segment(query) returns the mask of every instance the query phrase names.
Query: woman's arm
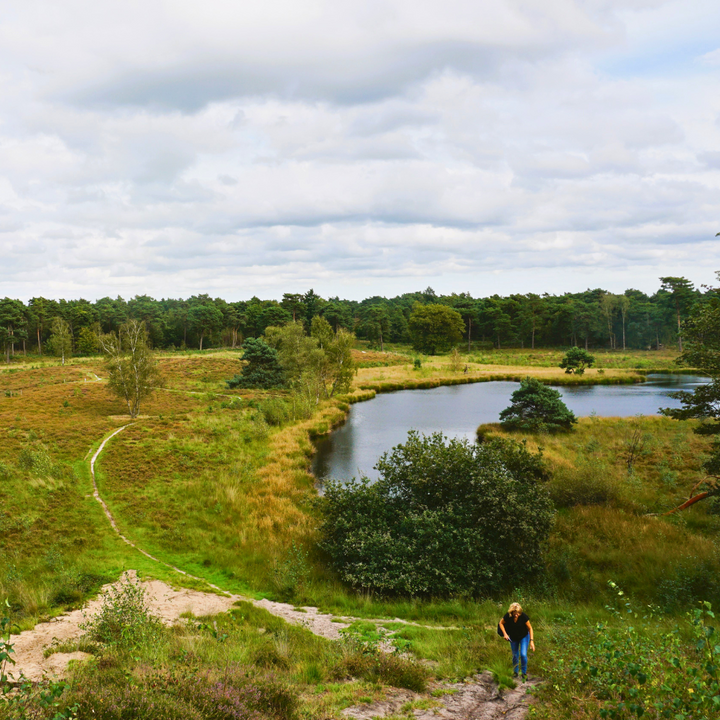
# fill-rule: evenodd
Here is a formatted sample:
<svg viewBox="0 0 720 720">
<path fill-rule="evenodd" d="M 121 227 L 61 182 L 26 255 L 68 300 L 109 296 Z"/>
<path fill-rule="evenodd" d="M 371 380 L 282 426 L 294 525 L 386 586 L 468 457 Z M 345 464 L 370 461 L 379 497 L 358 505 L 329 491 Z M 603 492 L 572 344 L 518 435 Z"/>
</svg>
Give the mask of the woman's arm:
<svg viewBox="0 0 720 720">
<path fill-rule="evenodd" d="M 528 628 L 530 635 L 530 646 L 534 653 L 535 650 L 535 646 L 533 636 L 534 636 L 534 632 L 530 622 L 529 620 L 525 623 Z"/>
<path fill-rule="evenodd" d="M 499 624 L 503 632 L 505 640 L 510 641 L 509 635 L 507 634 L 504 623 L 504 616 L 499 622 Z"/>
</svg>

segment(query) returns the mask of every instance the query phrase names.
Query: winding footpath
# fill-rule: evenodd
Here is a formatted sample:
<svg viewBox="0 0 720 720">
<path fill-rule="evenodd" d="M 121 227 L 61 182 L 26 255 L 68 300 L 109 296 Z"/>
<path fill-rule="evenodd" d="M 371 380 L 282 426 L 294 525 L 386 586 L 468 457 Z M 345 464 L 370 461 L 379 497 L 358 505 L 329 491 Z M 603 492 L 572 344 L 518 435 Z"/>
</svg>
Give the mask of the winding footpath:
<svg viewBox="0 0 720 720">
<path fill-rule="evenodd" d="M 104 439 L 91 459 L 90 466 L 95 498 L 100 504 L 114 532 L 126 543 L 149 559 L 170 569 L 184 576 L 203 583 L 232 600 L 232 602 L 245 601 L 265 610 L 276 616 L 280 617 L 293 624 L 304 626 L 315 634 L 330 640 L 336 640 L 340 638 L 339 630 L 349 626 L 354 619 L 350 618 L 340 618 L 327 614 L 319 613 L 317 608 L 307 607 L 296 611 L 292 605 L 271 601 L 266 599 L 258 600 L 239 595 L 232 594 L 205 579 L 191 574 L 171 564 L 158 559 L 137 545 L 120 532 L 116 522 L 107 505 L 100 495 L 95 472 L 95 464 L 108 441 L 130 426 L 126 425 L 117 429 Z"/>
</svg>

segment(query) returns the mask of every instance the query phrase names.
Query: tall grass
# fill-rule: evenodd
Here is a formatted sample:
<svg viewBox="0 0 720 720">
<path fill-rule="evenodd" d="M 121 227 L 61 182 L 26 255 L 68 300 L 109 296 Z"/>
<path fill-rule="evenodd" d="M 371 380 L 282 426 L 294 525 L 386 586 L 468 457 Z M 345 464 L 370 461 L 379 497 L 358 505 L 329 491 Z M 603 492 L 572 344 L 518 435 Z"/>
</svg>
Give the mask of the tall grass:
<svg viewBox="0 0 720 720">
<path fill-rule="evenodd" d="M 152 553 L 228 589 L 275 596 L 365 618 L 399 618 L 428 627 L 383 621 L 411 654 L 429 661 L 437 676 L 455 679 L 491 666 L 500 677 L 509 664 L 509 649 L 495 636 L 495 624 L 512 599 L 527 606 L 540 639 L 560 645 L 553 628 L 607 622 L 608 580 L 616 580 L 643 602 L 652 602 L 668 613 L 679 613 L 696 599 L 718 595 L 720 517 L 708 503 L 666 518 L 651 516 L 675 507 L 701 475 L 707 440 L 692 433 L 692 425 L 661 418 L 623 419 L 581 418 L 576 431 L 567 435 L 527 435 L 530 448 L 541 447 L 552 474 L 548 487 L 558 509 L 544 573 L 535 582 L 501 597 L 412 600 L 353 593 L 332 577 L 315 551 L 314 479 L 309 472 L 313 436 L 325 434 L 342 421 L 350 404 L 404 383 L 467 381 L 463 374 L 447 369 L 447 358 L 424 360 L 420 373 L 410 364 L 360 370 L 357 383 L 367 388 L 320 405 L 308 420 L 268 424 L 267 405 L 283 396 L 250 390 L 228 397 L 223 380 L 236 373 L 237 353 L 201 354 L 161 358 L 168 386 L 147 404 L 147 416 L 110 441 L 97 467 L 100 488 L 123 532 Z M 92 496 L 86 458 L 102 437 L 126 421 L 118 404 L 94 378 L 103 368 L 94 360 L 67 366 L 16 367 L 0 376 L 0 549 L 0 598 L 9 597 L 13 616 L 26 627 L 37 619 L 76 605 L 126 567 L 170 579 L 171 574 L 118 541 Z M 367 679 L 341 683 L 348 653 L 244 605 L 226 617 L 200 620 L 162 633 L 162 638 L 130 655 L 106 648 L 78 674 L 73 690 L 78 701 L 103 687 L 124 687 L 128 679 L 148 692 L 174 675 L 200 669 L 211 682 L 246 672 L 262 684 L 270 673 L 303 697 L 301 713 L 329 716 L 361 698 L 379 697 L 377 664 L 367 666 Z M 530 371 L 548 382 L 566 377 L 554 364 L 556 357 L 525 353 L 486 354 L 496 366 L 468 357 L 472 379 L 523 375 Z M 625 359 L 600 379 L 632 377 Z M 629 438 L 641 438 L 629 463 Z M 590 371 L 582 382 L 599 379 Z"/>
</svg>

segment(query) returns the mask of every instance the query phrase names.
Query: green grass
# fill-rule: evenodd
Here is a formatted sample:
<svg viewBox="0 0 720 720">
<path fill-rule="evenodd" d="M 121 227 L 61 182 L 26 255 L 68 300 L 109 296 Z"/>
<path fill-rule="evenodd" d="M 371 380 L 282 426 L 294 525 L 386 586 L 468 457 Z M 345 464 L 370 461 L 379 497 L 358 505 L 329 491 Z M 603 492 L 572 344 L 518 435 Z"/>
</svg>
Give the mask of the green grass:
<svg viewBox="0 0 720 720">
<path fill-rule="evenodd" d="M 619 350 L 593 349 L 589 351 L 595 358 L 594 368 L 611 369 L 640 370 L 646 372 L 671 372 L 679 370 L 676 364 L 678 351 L 669 349 L 659 351 L 629 350 L 625 351 Z M 469 353 L 469 359 L 478 364 L 501 365 L 520 365 L 532 367 L 558 367 L 565 353 L 565 349 L 512 349 L 510 350 L 495 350 Z"/>
<path fill-rule="evenodd" d="M 527 607 L 537 633 L 538 654 L 530 659 L 530 674 L 537 674 L 550 649 L 563 653 L 562 628 L 593 628 L 597 622 L 621 623 L 603 607 L 613 599 L 606 582 L 615 580 L 642 603 L 653 603 L 668 613 L 668 627 L 697 599 L 718 593 L 720 515 L 709 501 L 671 517 L 652 517 L 679 504 L 699 478 L 709 441 L 692 433 L 692 425 L 663 418 L 623 419 L 584 418 L 570 435 L 526 436 L 530 447 L 541 446 L 554 476 L 547 486 L 558 508 L 544 576 L 502 596 L 484 600 L 383 598 L 350 590 L 335 580 L 313 549 L 315 527 L 313 478 L 308 472 L 312 436 L 325 433 L 341 422 L 350 404 L 402 383 L 442 383 L 467 380 L 446 369 L 447 358 L 430 359 L 418 372 L 410 364 L 365 368 L 356 381 L 367 388 L 323 405 L 309 421 L 269 428 L 256 405 L 268 393 L 244 391 L 229 398 L 223 381 L 237 372 L 237 352 L 171 353 L 160 360 L 167 385 L 141 411 L 146 416 L 110 441 L 96 468 L 101 491 L 124 533 L 153 555 L 229 590 L 267 596 L 367 619 L 385 618 L 383 625 L 414 656 L 428 661 L 436 677 L 456 680 L 489 668 L 502 684 L 511 684 L 509 648 L 495 633 L 495 624 L 513 599 Z M 64 366 L 34 358 L 0 374 L 0 599 L 9 598 L 13 618 L 23 627 L 74 606 L 129 567 L 170 582 L 192 584 L 126 546 L 112 532 L 93 495 L 87 460 L 104 436 L 125 422 L 121 404 L 106 393 L 101 363 L 92 358 Z M 194 668 L 217 674 L 229 667 L 260 676 L 275 674 L 299 697 L 298 717 L 336 717 L 348 705 L 380 698 L 392 668 L 363 665 L 351 649 L 334 646 L 246 605 L 216 621 L 224 642 L 196 625 L 165 632 L 159 642 L 131 656 L 103 651 L 75 677 L 74 693 L 133 678 L 137 687 L 147 687 L 155 669 L 168 673 Z M 609 372 L 570 378 L 554 368 L 561 351 L 475 353 L 474 365 L 511 365 L 519 370 L 473 369 L 488 379 L 534 370 L 541 377 L 586 382 L 636 380 L 643 361 L 671 369 L 674 353 L 598 353 L 598 360 Z M 545 707 L 558 709 L 565 701 L 571 718 L 573 700 L 560 689 L 543 694 Z M 640 441 L 630 472 L 628 465 L 629 439 L 637 430 Z M 348 681 L 352 667 L 367 675 Z M 428 627 L 391 622 L 395 617 Z"/>
</svg>

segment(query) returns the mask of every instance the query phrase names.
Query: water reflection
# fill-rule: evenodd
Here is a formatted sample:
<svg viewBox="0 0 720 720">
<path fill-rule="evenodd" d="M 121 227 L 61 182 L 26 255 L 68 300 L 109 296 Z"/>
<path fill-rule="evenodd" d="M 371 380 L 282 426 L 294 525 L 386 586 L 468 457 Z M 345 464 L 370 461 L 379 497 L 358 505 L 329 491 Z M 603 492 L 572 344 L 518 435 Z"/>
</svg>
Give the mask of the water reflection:
<svg viewBox="0 0 720 720">
<path fill-rule="evenodd" d="M 511 393 L 518 387 L 518 383 L 502 381 L 440 387 L 424 390 L 410 390 L 380 394 L 370 401 L 356 404 L 351 409 L 346 424 L 318 443 L 312 471 L 319 480 L 330 478 L 344 480 L 364 474 L 375 479 L 377 474 L 373 467 L 380 455 L 405 440 L 410 429 L 425 433 L 440 431 L 449 436 L 474 439 L 477 426 L 482 423 L 497 422 L 500 411 L 508 406 Z M 678 390 L 691 390 L 708 380 L 704 377 L 681 375 L 650 375 L 643 384 L 580 386 L 558 388 L 569 408 L 579 417 L 594 413 L 601 416 L 655 415 L 660 407 L 679 407 L 679 402 L 669 397 L 669 393 Z"/>
</svg>

